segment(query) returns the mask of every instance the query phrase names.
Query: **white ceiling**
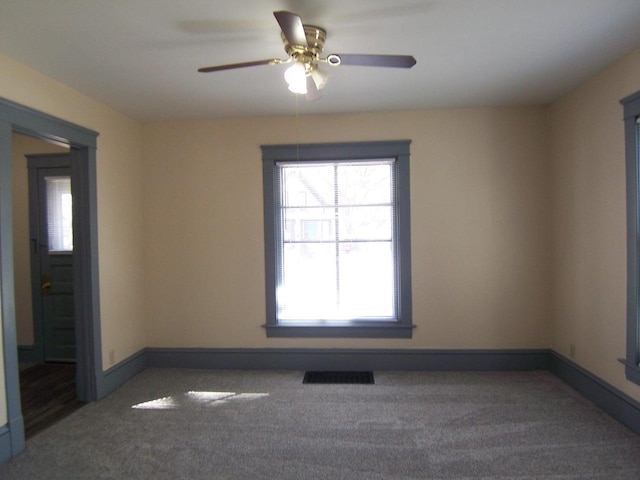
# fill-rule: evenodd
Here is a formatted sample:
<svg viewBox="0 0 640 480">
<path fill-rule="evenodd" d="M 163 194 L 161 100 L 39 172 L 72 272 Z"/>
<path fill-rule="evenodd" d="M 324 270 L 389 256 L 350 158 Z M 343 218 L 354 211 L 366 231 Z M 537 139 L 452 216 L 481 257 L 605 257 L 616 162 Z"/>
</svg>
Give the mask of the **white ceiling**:
<svg viewBox="0 0 640 480">
<path fill-rule="evenodd" d="M 169 0 L 0 0 L 0 51 L 132 117 L 142 121 L 256 115 L 295 114 L 296 100 L 283 81 L 284 65 L 264 66 L 205 74 L 196 72 L 198 67 L 273 58 L 286 58 L 273 10 L 287 10 L 300 14 L 304 22 L 327 29 L 326 53 L 413 54 L 418 64 L 410 70 L 366 67 L 322 67 L 331 74 L 322 99 L 311 102 L 299 100 L 299 114 L 311 114 L 439 108 L 544 104 L 553 100 L 640 45 L 640 0 Z"/>
</svg>

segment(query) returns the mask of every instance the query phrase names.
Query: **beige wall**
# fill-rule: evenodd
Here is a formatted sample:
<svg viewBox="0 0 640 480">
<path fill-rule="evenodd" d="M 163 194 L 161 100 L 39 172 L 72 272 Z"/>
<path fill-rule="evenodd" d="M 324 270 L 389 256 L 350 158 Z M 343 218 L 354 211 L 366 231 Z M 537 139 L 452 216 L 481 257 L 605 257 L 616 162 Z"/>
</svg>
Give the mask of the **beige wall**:
<svg viewBox="0 0 640 480">
<path fill-rule="evenodd" d="M 30 258 L 29 199 L 27 161 L 25 155 L 40 153 L 56 153 L 68 151 L 68 148 L 55 145 L 20 134 L 12 134 L 12 190 L 13 212 L 14 275 L 16 329 L 18 345 L 32 346 L 34 341 L 33 334 L 32 300 Z"/>
<path fill-rule="evenodd" d="M 616 360 L 626 355 L 626 225 L 624 132 L 620 99 L 640 89 L 640 50 L 637 50 L 553 104 L 551 111 L 553 258 L 552 277 L 554 281 L 552 312 L 553 323 L 552 348 L 569 358 L 572 344 L 575 348 L 575 362 L 640 401 L 640 387 L 625 380 L 623 366 Z"/>
<path fill-rule="evenodd" d="M 97 166 L 98 227 L 101 310 L 101 328 L 104 369 L 121 360 L 145 347 L 148 343 L 145 336 L 143 292 L 144 284 L 143 266 L 144 250 L 142 231 L 143 220 L 142 199 L 141 125 L 136 122 L 88 97 L 5 56 L 0 54 L 0 96 L 10 100 L 93 130 L 98 131 Z"/>
<path fill-rule="evenodd" d="M 143 156 L 147 173 L 145 181 L 145 226 L 148 336 L 153 347 L 299 347 L 444 348 L 545 348 L 549 345 L 548 220 L 547 119 L 543 108 L 452 110 L 359 115 L 300 117 L 300 143 L 402 139 L 411 139 L 411 193 L 413 304 L 415 329 L 413 340 L 335 339 L 267 339 L 261 326 L 265 321 L 265 305 L 261 144 L 295 143 L 295 117 L 260 118 L 149 124 L 143 126 Z"/>
</svg>

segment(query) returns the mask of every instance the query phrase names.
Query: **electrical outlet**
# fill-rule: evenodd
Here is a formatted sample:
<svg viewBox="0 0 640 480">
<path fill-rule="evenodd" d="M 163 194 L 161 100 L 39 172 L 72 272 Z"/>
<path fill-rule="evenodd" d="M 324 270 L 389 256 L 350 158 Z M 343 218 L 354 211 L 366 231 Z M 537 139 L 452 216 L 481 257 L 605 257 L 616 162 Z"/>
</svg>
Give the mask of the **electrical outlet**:
<svg viewBox="0 0 640 480">
<path fill-rule="evenodd" d="M 116 350 L 112 349 L 110 350 L 109 351 L 109 364 L 112 365 L 115 363 L 115 351 Z"/>
<path fill-rule="evenodd" d="M 571 359 L 575 359 L 576 351 L 575 345 L 573 343 L 569 345 L 569 355 Z"/>
</svg>

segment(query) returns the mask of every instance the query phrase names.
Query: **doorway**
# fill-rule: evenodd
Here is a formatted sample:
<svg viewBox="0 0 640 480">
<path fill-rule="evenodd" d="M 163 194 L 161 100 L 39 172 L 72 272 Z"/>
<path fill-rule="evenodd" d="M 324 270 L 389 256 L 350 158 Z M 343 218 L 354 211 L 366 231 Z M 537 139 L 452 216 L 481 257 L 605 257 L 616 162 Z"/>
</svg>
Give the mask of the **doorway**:
<svg viewBox="0 0 640 480">
<path fill-rule="evenodd" d="M 99 303 L 97 228 L 96 158 L 97 133 L 82 127 L 4 99 L 0 97 L 0 320 L 3 334 L 1 339 L 4 352 L 3 366 L 6 391 L 6 409 L 0 409 L 0 414 L 6 413 L 6 426 L 0 436 L 3 445 L 0 450 L 13 457 L 25 449 L 24 428 L 20 395 L 16 308 L 19 302 L 14 293 L 14 262 L 12 180 L 12 136 L 17 133 L 68 148 L 71 162 L 71 181 L 73 197 L 73 213 L 74 222 L 73 289 L 74 320 L 75 328 L 77 399 L 84 401 L 95 400 L 105 395 L 102 372 Z"/>
<path fill-rule="evenodd" d="M 20 367 L 20 394 L 26 440 L 86 404 L 78 400 L 73 287 L 74 257 L 73 232 L 73 200 L 71 182 L 71 159 L 69 148 L 61 147 L 24 135 L 14 133 L 12 139 L 14 233 L 14 272 L 16 307 L 16 322 Z"/>
<path fill-rule="evenodd" d="M 19 342 L 20 380 L 20 397 L 26 439 L 47 428 L 84 405 L 78 398 L 77 383 L 73 286 L 73 197 L 71 191 L 71 157 L 68 149 L 22 135 L 13 134 L 14 263 L 16 306 L 16 324 Z M 28 274 L 26 266 L 27 250 L 30 269 L 30 285 L 26 281 Z M 62 153 L 31 153 L 35 151 L 60 151 Z M 31 314 L 25 304 L 31 298 Z"/>
</svg>

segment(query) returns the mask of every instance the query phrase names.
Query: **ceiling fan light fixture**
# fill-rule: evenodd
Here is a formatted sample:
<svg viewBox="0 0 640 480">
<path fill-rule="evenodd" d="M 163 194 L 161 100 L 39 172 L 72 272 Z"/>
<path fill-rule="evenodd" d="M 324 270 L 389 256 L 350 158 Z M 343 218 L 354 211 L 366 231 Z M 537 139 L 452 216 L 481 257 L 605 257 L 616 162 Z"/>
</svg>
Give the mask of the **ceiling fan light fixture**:
<svg viewBox="0 0 640 480">
<path fill-rule="evenodd" d="M 307 94 L 306 73 L 306 66 L 300 62 L 296 62 L 286 70 L 284 74 L 285 81 L 287 82 L 289 90 L 297 94 Z"/>
<path fill-rule="evenodd" d="M 198 71 L 203 73 L 266 65 L 274 65 L 284 63 L 294 63 L 285 71 L 284 76 L 290 91 L 297 94 L 306 95 L 307 99 L 320 98 L 319 90 L 323 88 L 328 77 L 324 72 L 317 70 L 319 62 L 327 63 L 335 68 L 340 65 L 353 66 L 402 68 L 407 69 L 413 67 L 416 63 L 415 57 L 408 55 L 371 54 L 330 54 L 325 58 L 321 57 L 326 39 L 326 30 L 316 26 L 304 24 L 300 16 L 294 13 L 282 10 L 273 12 L 281 31 L 281 36 L 288 58 L 284 59 L 269 59 L 198 68 Z"/>
</svg>

